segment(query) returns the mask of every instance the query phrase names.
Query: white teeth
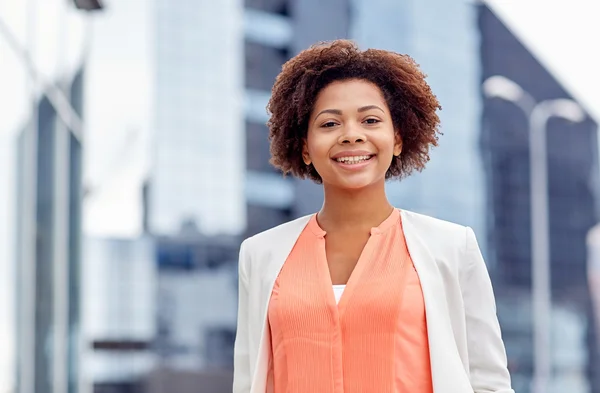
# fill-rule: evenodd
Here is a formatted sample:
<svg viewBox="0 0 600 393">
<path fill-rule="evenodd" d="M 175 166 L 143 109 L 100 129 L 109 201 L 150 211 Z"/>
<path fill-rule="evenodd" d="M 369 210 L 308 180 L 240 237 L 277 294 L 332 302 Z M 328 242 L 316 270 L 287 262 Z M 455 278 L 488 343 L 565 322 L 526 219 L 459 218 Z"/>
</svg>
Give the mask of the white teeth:
<svg viewBox="0 0 600 393">
<path fill-rule="evenodd" d="M 342 157 L 335 160 L 339 162 L 340 162 L 353 164 L 362 162 L 369 159 L 371 157 L 369 156 L 353 156 L 349 157 Z"/>
</svg>

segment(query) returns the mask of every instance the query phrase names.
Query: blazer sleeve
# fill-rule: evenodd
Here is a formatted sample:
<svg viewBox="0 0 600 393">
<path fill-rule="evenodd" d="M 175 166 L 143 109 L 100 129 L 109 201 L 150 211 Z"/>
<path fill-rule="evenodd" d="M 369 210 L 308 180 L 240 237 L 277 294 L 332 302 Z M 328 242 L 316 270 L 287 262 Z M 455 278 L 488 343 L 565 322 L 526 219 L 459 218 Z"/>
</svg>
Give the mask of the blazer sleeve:
<svg viewBox="0 0 600 393">
<path fill-rule="evenodd" d="M 234 349 L 234 364 L 233 387 L 233 393 L 249 393 L 251 388 L 250 362 L 249 353 L 248 305 L 248 279 L 246 271 L 247 260 L 246 241 L 241 244 L 239 257 L 238 270 L 239 281 L 238 288 L 238 309 L 237 328 Z"/>
<path fill-rule="evenodd" d="M 510 376 L 507 366 L 507 359 L 505 349 L 497 316 L 495 299 L 489 274 L 472 229 L 467 226 L 466 231 L 465 261 L 461 275 L 461 288 L 465 310 L 470 376 L 472 388 L 475 393 L 512 393 Z"/>
</svg>

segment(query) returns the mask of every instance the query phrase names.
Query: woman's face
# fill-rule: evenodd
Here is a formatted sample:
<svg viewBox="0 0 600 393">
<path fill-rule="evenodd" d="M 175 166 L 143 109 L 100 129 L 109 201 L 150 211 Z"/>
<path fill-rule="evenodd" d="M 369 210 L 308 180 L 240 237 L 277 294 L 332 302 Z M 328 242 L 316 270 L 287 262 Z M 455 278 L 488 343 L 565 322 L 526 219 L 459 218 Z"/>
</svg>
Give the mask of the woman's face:
<svg viewBox="0 0 600 393">
<path fill-rule="evenodd" d="M 385 182 L 385 176 L 394 155 L 399 155 L 402 145 L 394 130 L 390 111 L 380 89 L 373 83 L 363 80 L 347 80 L 333 82 L 320 91 L 309 120 L 308 130 L 302 158 L 306 164 L 312 163 L 322 179 L 325 186 L 347 189 L 358 189 Z"/>
</svg>

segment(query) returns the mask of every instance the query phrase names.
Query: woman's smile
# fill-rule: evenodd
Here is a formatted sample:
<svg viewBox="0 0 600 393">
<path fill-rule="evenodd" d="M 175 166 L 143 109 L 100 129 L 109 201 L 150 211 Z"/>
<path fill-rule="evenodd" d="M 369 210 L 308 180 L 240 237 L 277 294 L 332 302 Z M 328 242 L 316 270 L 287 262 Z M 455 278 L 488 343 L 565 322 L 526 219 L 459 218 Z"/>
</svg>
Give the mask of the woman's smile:
<svg viewBox="0 0 600 393">
<path fill-rule="evenodd" d="M 376 158 L 375 154 L 360 152 L 355 153 L 351 152 L 347 153 L 338 154 L 336 158 L 332 158 L 333 162 L 342 169 L 346 170 L 355 171 L 361 170 L 374 162 Z"/>
</svg>

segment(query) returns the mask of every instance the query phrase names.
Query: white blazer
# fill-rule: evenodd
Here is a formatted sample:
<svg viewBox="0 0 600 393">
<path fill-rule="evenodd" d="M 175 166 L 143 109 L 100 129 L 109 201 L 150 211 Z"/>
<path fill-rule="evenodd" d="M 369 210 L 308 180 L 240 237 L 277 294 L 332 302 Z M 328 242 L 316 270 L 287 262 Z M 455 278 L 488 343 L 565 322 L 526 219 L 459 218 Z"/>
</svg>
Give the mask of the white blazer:
<svg viewBox="0 0 600 393">
<path fill-rule="evenodd" d="M 403 227 L 408 248 L 421 282 L 425 305 L 434 393 L 512 393 L 506 355 L 496 314 L 496 307 L 491 282 L 474 234 L 470 228 L 402 210 Z M 267 311 L 272 289 L 278 274 L 310 217 L 306 216 L 248 238 L 241 245 L 239 267 L 239 302 L 237 335 L 235 344 L 233 393 L 264 393 L 272 391 L 272 386 L 268 386 L 267 379 L 271 358 L 271 347 Z"/>
</svg>

